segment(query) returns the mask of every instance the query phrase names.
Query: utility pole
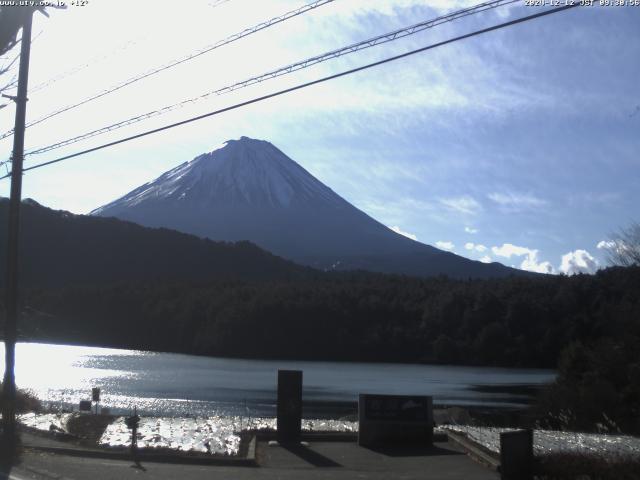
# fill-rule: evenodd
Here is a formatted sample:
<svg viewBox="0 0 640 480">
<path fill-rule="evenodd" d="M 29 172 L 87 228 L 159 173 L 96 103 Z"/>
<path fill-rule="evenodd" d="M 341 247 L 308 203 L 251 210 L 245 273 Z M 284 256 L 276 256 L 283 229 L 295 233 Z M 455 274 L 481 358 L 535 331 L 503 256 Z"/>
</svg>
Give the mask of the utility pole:
<svg viewBox="0 0 640 480">
<path fill-rule="evenodd" d="M 2 407 L 3 445 L 5 449 L 15 447 L 16 443 L 16 423 L 15 414 L 16 396 L 15 373 L 15 347 L 17 336 L 18 298 L 19 221 L 21 202 L 26 106 L 33 9 L 29 7 L 23 7 L 25 11 L 22 32 L 17 98 L 15 98 L 16 109 L 12 163 L 10 199 L 8 221 L 7 264 L 6 269 L 5 298 L 5 330 L 4 334 L 5 352 L 5 370 L 3 384 L 3 403 Z"/>
</svg>

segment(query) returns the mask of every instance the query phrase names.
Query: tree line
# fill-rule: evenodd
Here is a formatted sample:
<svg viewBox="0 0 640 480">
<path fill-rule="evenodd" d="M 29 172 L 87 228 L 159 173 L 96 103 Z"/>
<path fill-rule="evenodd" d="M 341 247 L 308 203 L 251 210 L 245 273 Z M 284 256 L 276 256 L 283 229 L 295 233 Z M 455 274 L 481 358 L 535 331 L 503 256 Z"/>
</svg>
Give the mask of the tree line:
<svg viewBox="0 0 640 480">
<path fill-rule="evenodd" d="M 424 279 L 359 272 L 351 273 L 327 273 L 316 278 L 270 281 L 221 280 L 203 283 L 178 283 L 156 282 L 36 289 L 25 292 L 21 333 L 24 338 L 206 355 L 263 358 L 410 362 L 556 368 L 561 351 L 576 340 L 588 345 L 602 338 L 616 339 L 640 335 L 640 267 L 617 268 L 600 271 L 594 275 L 525 277 L 484 280 L 454 280 L 443 277 Z"/>
</svg>

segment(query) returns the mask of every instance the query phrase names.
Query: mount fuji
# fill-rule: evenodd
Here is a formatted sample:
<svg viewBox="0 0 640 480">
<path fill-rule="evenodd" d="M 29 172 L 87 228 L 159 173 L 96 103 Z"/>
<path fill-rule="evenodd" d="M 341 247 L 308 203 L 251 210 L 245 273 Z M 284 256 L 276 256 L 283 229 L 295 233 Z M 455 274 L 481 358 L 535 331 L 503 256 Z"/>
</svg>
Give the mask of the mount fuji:
<svg viewBox="0 0 640 480">
<path fill-rule="evenodd" d="M 153 181 L 139 187 L 122 197 L 93 211 L 92 215 L 118 218 L 150 227 L 164 227 L 214 240 L 231 241 L 248 240 L 275 254 L 302 264 L 322 269 L 352 270 L 357 269 L 422 276 L 443 274 L 460 278 L 474 277 L 483 278 L 523 273 L 497 263 L 485 264 L 458 256 L 412 240 L 396 233 L 352 205 L 321 182 L 269 142 L 242 137 L 228 142 L 221 148 L 201 155 L 168 171 Z"/>
</svg>

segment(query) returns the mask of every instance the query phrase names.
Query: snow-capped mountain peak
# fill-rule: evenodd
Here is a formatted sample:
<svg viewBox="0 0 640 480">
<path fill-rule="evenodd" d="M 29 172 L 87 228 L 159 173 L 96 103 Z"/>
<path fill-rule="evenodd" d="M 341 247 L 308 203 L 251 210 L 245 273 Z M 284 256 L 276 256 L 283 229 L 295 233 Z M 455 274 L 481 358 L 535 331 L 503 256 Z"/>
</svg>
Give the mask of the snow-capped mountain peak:
<svg viewBox="0 0 640 480">
<path fill-rule="evenodd" d="M 481 264 L 409 239 L 396 233 L 347 202 L 269 142 L 242 137 L 237 140 L 228 140 L 222 147 L 201 155 L 166 172 L 153 181 L 139 187 L 119 199 L 93 211 L 94 215 L 111 216 L 152 227 L 164 227 L 216 240 L 231 241 L 248 240 L 277 255 L 302 263 L 325 269 L 362 269 L 419 275 L 448 274 L 454 276 L 495 276 L 511 273 L 505 267 Z"/>
<path fill-rule="evenodd" d="M 166 172 L 155 180 L 138 188 L 119 200 L 94 211 L 93 214 L 99 214 L 115 205 L 132 207 L 148 201 L 177 200 L 192 204 L 223 204 L 289 207 L 294 202 L 302 202 L 314 200 L 334 203 L 342 201 L 337 195 L 269 142 L 242 137 L 238 140 L 229 140 L 220 148 L 198 156 Z"/>
</svg>

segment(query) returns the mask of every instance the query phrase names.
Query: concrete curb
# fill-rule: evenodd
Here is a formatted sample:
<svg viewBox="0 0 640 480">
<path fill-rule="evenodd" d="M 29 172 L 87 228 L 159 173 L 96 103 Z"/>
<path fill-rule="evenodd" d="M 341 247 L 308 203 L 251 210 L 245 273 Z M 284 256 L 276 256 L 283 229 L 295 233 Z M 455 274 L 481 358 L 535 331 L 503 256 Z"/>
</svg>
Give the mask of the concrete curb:
<svg viewBox="0 0 640 480">
<path fill-rule="evenodd" d="M 358 442 L 358 432 L 302 432 L 301 439 L 303 441 L 330 442 L 334 441 L 337 442 Z M 256 435 L 259 440 L 263 441 L 276 440 L 276 432 L 257 432 Z M 433 434 L 433 442 L 446 442 L 448 439 L 447 434 L 443 432 L 442 433 L 438 432 Z"/>
<path fill-rule="evenodd" d="M 247 454 L 245 458 L 248 460 L 253 461 L 254 465 L 252 466 L 257 466 L 256 453 L 257 436 L 255 435 L 254 434 L 248 444 Z"/>
<path fill-rule="evenodd" d="M 302 432 L 301 437 L 301 441 L 314 441 L 329 442 L 333 441 L 338 442 L 356 442 L 358 438 L 358 433 L 332 432 Z M 275 440 L 277 436 L 275 432 L 257 432 L 256 435 L 260 441 L 264 441 Z"/>
<path fill-rule="evenodd" d="M 186 454 L 177 453 L 173 454 L 163 452 L 161 453 L 139 450 L 138 457 L 138 462 L 149 462 L 183 464 L 204 465 L 233 466 L 256 467 L 257 464 L 255 456 L 256 448 L 256 438 L 254 435 L 249 442 L 247 455 L 244 457 L 216 457 L 194 456 Z M 128 451 L 116 451 L 91 449 L 30 445 L 27 443 L 22 446 L 26 449 L 61 455 L 115 460 L 134 461 L 131 455 Z"/>
<path fill-rule="evenodd" d="M 447 430 L 446 434 L 449 441 L 459 446 L 473 459 L 477 462 L 495 471 L 500 471 L 500 461 L 496 458 L 462 435 Z"/>
</svg>

